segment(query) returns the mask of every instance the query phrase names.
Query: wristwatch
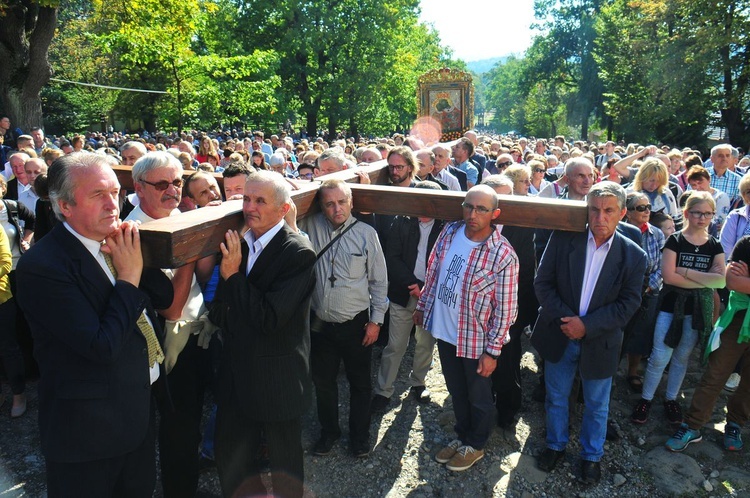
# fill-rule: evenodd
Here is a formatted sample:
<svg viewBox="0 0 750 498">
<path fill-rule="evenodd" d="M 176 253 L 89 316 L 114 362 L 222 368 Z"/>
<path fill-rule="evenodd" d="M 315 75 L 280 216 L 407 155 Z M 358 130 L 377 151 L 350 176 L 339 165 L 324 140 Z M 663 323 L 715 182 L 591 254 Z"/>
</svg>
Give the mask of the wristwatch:
<svg viewBox="0 0 750 498">
<path fill-rule="evenodd" d="M 492 354 L 485 350 L 484 353 L 485 354 L 494 360 L 498 360 L 499 356 L 500 355 L 496 355 Z"/>
<path fill-rule="evenodd" d="M 382 323 L 380 323 L 371 321 L 368 323 L 371 323 L 377 325 L 378 327 L 382 327 Z"/>
</svg>

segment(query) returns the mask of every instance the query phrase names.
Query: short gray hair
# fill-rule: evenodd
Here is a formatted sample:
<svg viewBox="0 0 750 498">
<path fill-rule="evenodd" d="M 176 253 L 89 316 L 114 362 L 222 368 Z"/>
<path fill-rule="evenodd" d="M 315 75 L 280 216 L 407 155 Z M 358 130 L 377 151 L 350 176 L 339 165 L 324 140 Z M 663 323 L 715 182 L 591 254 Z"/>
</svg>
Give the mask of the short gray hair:
<svg viewBox="0 0 750 498">
<path fill-rule="evenodd" d="M 348 199 L 352 199 L 352 193 L 351 189 L 348 184 L 344 181 L 340 179 L 329 179 L 322 182 L 318 190 L 335 189 L 340 188 L 345 194 Z M 323 198 L 320 195 L 319 198 Z"/>
<path fill-rule="evenodd" d="M 247 178 L 245 185 L 249 183 L 255 183 L 268 184 L 273 188 L 275 202 L 280 206 L 283 204 L 291 202 L 291 188 L 288 182 L 276 172 L 269 170 L 258 170 L 256 171 L 251 171 Z"/>
<path fill-rule="evenodd" d="M 503 174 L 492 174 L 483 180 L 481 184 L 489 186 L 491 188 L 496 189 L 497 187 L 506 186 L 510 188 L 512 193 L 514 190 L 514 183 L 512 179 L 507 176 Z"/>
<path fill-rule="evenodd" d="M 148 151 L 144 145 L 140 142 L 136 141 L 129 141 L 125 143 L 120 147 L 120 153 L 130 149 L 137 149 L 141 156 L 146 155 Z"/>
<path fill-rule="evenodd" d="M 594 198 L 611 197 L 615 197 L 618 202 L 619 209 L 623 209 L 626 207 L 627 195 L 625 190 L 621 185 L 614 182 L 605 180 L 592 186 L 586 198 L 588 201 Z"/>
<path fill-rule="evenodd" d="M 336 147 L 331 148 L 327 149 L 318 157 L 318 164 L 323 161 L 328 160 L 333 160 L 339 167 L 344 168 L 346 163 L 346 159 L 344 154 L 342 150 Z"/>
<path fill-rule="evenodd" d="M 569 159 L 565 164 L 565 175 L 569 177 L 572 173 L 574 168 L 584 166 L 591 168 L 592 173 L 594 169 L 594 165 L 588 158 L 584 157 L 575 157 Z"/>
<path fill-rule="evenodd" d="M 77 171 L 96 168 L 104 168 L 111 169 L 107 161 L 104 157 L 94 153 L 82 151 L 62 156 L 54 161 L 48 171 L 48 183 L 50 203 L 57 219 L 61 221 L 65 221 L 65 217 L 60 210 L 59 200 L 75 206 L 74 192 L 76 187 Z"/>
<path fill-rule="evenodd" d="M 145 179 L 145 177 L 150 171 L 171 166 L 179 169 L 181 176 L 183 169 L 181 163 L 174 155 L 168 152 L 154 151 L 146 154 L 137 160 L 133 166 L 132 173 L 133 182 L 139 182 Z"/>
</svg>

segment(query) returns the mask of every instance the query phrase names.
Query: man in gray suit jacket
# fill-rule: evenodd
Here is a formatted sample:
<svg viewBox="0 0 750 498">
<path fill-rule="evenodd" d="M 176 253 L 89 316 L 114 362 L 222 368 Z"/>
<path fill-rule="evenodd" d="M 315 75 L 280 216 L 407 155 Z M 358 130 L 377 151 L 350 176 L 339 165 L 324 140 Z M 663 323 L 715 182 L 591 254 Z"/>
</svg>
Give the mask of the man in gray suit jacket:
<svg viewBox="0 0 750 498">
<path fill-rule="evenodd" d="M 603 182 L 592 187 L 587 197 L 589 229 L 584 233 L 554 232 L 542 257 L 534 285 L 540 305 L 540 314 L 535 326 L 532 343 L 545 361 L 547 447 L 538 460 L 538 468 L 550 472 L 563 457 L 568 440 L 568 400 L 576 372 L 580 372 L 585 400 L 585 408 L 580 435 L 582 465 L 580 479 L 585 484 L 596 484 L 600 478 L 600 460 L 603 455 L 612 378 L 616 371 L 623 337 L 623 329 L 640 304 L 641 288 L 646 265 L 646 256 L 642 249 L 615 229 L 625 213 L 626 194 L 621 186 L 612 182 Z"/>
</svg>

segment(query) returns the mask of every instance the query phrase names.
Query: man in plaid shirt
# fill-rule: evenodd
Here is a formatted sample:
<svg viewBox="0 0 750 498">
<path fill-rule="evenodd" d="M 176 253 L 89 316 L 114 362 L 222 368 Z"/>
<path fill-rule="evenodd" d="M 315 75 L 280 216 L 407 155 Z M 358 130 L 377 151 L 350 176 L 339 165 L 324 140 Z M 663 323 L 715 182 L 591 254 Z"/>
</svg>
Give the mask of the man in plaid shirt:
<svg viewBox="0 0 750 498">
<path fill-rule="evenodd" d="M 458 437 L 436 455 L 436 460 L 454 471 L 466 470 L 484 456 L 484 447 L 493 427 L 494 407 L 491 378 L 503 345 L 508 339 L 508 331 L 516 318 L 517 310 L 518 259 L 510 244 L 501 234 L 500 228 L 490 223 L 501 214 L 495 192 L 488 186 L 480 185 L 469 189 L 463 204 L 463 221 L 451 223 L 440 234 L 429 260 L 424 286 L 414 313 L 414 322 L 432 334 L 436 338 L 446 384 L 452 397 L 456 422 L 455 429 Z"/>
</svg>

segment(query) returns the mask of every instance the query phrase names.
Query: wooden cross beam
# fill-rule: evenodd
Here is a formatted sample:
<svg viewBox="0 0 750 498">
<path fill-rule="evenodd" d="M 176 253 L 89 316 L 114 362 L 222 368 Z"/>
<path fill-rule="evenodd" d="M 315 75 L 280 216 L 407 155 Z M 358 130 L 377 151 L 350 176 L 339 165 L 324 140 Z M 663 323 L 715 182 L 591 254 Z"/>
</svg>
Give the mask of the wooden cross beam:
<svg viewBox="0 0 750 498">
<path fill-rule="evenodd" d="M 339 178 L 351 183 L 355 211 L 397 215 L 422 216 L 447 220 L 453 220 L 462 218 L 461 204 L 465 196 L 465 192 L 438 191 L 387 186 L 387 161 L 382 161 L 358 168 L 368 173 L 372 185 L 354 184 L 360 180 L 352 169 L 319 177 L 313 182 L 296 182 L 300 189 L 293 191 L 292 196 L 298 211 L 298 219 L 320 211 L 316 199 L 320 179 Z M 140 227 L 144 259 L 148 266 L 164 268 L 175 268 L 208 255 L 216 253 L 227 229 L 239 229 L 243 226 L 242 201 L 226 201 L 221 206 L 207 207 L 144 224 Z M 515 196 L 498 196 L 501 214 L 497 222 L 509 225 L 575 231 L 584 231 L 586 223 L 586 207 L 585 202 Z M 121 184 L 127 188 L 127 179 L 121 178 Z M 118 178 L 126 172 L 118 169 Z"/>
</svg>

